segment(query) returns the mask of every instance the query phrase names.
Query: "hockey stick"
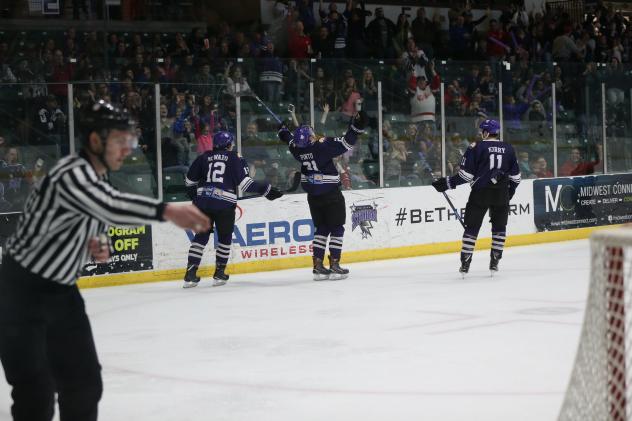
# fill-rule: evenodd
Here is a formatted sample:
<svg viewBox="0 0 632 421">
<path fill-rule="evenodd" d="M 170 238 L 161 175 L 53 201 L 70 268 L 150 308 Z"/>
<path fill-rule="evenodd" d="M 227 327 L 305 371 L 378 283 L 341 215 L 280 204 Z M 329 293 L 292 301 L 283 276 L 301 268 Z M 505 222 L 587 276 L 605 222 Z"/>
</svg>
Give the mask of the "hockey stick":
<svg viewBox="0 0 632 421">
<path fill-rule="evenodd" d="M 301 181 L 301 174 L 298 170 L 296 173 L 295 171 L 290 187 L 284 190 L 281 190 L 282 193 L 292 193 L 296 191 L 300 185 Z M 241 197 L 237 200 L 243 201 L 241 200 L 247 200 L 256 198 L 263 197 L 262 195 L 255 195 L 251 196 L 245 197 Z"/>
<path fill-rule="evenodd" d="M 282 124 L 282 120 L 262 101 L 256 94 L 252 93 L 253 98 L 261 104 L 268 112 L 277 122 L 278 124 Z"/>
<path fill-rule="evenodd" d="M 233 94 L 233 96 L 238 97 L 251 97 L 253 98 L 266 109 L 269 114 L 275 119 L 278 124 L 282 124 L 283 121 L 260 99 L 256 93 L 255 93 L 250 89 L 248 90 L 240 91 L 240 92 Z"/>
<path fill-rule="evenodd" d="M 466 227 L 460 213 L 459 213 L 449 197 L 445 192 L 442 192 L 443 195 L 464 229 L 466 228 Z M 429 165 L 425 159 L 422 155 L 421 159 L 421 163 L 424 169 L 429 173 L 433 180 L 434 182 L 437 178 L 434 175 L 432 169 Z"/>
</svg>

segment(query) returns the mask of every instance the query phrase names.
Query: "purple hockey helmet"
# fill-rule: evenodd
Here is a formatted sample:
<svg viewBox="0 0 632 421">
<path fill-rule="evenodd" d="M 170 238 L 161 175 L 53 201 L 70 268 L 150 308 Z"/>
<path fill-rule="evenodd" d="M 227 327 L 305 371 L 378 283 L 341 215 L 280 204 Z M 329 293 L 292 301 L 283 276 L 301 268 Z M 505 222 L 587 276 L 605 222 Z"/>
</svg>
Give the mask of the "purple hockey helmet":
<svg viewBox="0 0 632 421">
<path fill-rule="evenodd" d="M 234 141 L 234 137 L 232 133 L 225 131 L 220 131 L 215 133 L 213 137 L 213 150 L 226 150 L 230 148 Z"/>
<path fill-rule="evenodd" d="M 311 144 L 310 138 L 314 135 L 314 131 L 310 126 L 306 125 L 302 125 L 296 129 L 294 133 L 293 142 L 296 147 L 301 148 L 305 148 Z"/>
<path fill-rule="evenodd" d="M 500 125 L 498 121 L 496 120 L 490 119 L 486 119 L 480 123 L 479 127 L 482 133 L 483 132 L 485 131 L 491 135 L 498 135 L 500 132 Z"/>
</svg>

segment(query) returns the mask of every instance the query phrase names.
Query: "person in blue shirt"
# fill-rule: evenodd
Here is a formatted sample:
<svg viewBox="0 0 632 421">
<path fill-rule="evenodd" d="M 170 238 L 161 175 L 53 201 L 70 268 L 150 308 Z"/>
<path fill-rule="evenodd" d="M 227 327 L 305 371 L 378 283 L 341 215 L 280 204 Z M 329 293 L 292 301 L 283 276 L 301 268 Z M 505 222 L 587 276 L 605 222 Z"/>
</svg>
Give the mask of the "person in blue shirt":
<svg viewBox="0 0 632 421">
<path fill-rule="evenodd" d="M 492 273 L 498 271 L 498 263 L 502 256 L 506 235 L 506 228 L 509 211 L 509 202 L 513 196 L 521 178 L 518 162 L 513 147 L 499 138 L 500 132 L 500 124 L 497 120 L 486 119 L 480 123 L 479 127 L 481 132 L 482 141 L 474 143 L 467 149 L 462 159 L 459 172 L 453 176 L 436 179 L 432 184 L 435 189 L 440 192 L 455 188 L 460 184 L 469 183 L 472 189 L 466 206 L 464 219 L 465 229 L 462 241 L 460 273 L 464 274 L 468 272 L 479 231 L 485 214 L 489 211 L 492 228 L 492 244 L 489 269 Z"/>
<path fill-rule="evenodd" d="M 244 192 L 251 192 L 261 194 L 269 200 L 274 200 L 282 196 L 281 192 L 267 183 L 260 183 L 253 180 L 250 176 L 247 162 L 233 150 L 234 138 L 231 132 L 221 131 L 215 134 L 213 138 L 213 150 L 205 152 L 197 157 L 189 169 L 185 180 L 188 194 L 194 204 L 204 213 L 209 216 L 217 231 L 216 258 L 216 265 L 213 286 L 220 286 L 225 284 L 230 276 L 224 272 L 229 258 L 235 221 L 235 212 L 238 195 Z M 200 280 L 196 273 L 205 247 L 209 240 L 212 229 L 195 235 L 189 249 L 187 269 L 184 280 L 184 288 L 196 287 Z"/>
<path fill-rule="evenodd" d="M 340 267 L 346 212 L 345 201 L 340 188 L 340 176 L 333 161 L 335 157 L 339 156 L 352 149 L 356 142 L 359 134 L 364 133 L 364 129 L 368 122 L 368 117 L 364 111 L 359 111 L 351 120 L 347 133 L 342 137 L 325 137 L 317 140 L 313 128 L 307 125 L 301 125 L 292 134 L 284 123 L 278 133 L 280 140 L 288 144 L 290 152 L 297 161 L 301 163 L 301 186 L 307 193 L 307 198 L 315 230 L 313 245 L 313 270 L 314 280 L 330 280 L 345 279 L 348 275 L 348 269 Z M 330 267 L 326 268 L 323 263 L 329 237 Z"/>
</svg>

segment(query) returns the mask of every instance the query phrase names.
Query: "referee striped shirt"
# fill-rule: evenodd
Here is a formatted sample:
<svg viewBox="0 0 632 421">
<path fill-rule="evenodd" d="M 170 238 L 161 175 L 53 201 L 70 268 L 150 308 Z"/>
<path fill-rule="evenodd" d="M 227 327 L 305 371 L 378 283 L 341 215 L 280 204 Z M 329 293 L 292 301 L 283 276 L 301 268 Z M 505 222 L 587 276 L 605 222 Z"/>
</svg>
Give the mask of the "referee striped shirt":
<svg viewBox="0 0 632 421">
<path fill-rule="evenodd" d="M 86 157 L 80 154 L 63 157 L 36 186 L 27 198 L 24 211 L 19 220 L 17 230 L 9 239 L 6 245 L 6 253 L 27 270 L 45 279 L 67 285 L 74 285 L 89 257 L 88 244 L 89 239 L 105 232 L 109 225 L 121 226 L 146 224 L 149 220 L 162 220 L 164 204 L 155 199 L 120 192 L 109 184 L 106 178 L 98 175 Z"/>
</svg>

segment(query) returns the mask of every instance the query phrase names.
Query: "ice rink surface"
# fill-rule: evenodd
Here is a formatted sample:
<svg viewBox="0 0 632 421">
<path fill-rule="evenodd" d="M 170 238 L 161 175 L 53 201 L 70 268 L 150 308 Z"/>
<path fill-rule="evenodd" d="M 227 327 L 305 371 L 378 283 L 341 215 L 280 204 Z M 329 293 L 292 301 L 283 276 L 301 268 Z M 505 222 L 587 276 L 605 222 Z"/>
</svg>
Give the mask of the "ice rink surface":
<svg viewBox="0 0 632 421">
<path fill-rule="evenodd" d="M 194 289 L 183 289 L 180 281 L 83 290 L 103 369 L 105 391 L 100 407 L 100 420 L 174 421 L 195 420 L 309 421 L 313 420 L 555 421 L 572 368 L 582 322 L 590 265 L 587 240 L 508 248 L 494 279 L 487 270 L 489 250 L 475 253 L 470 273 L 464 281 L 458 273 L 458 254 L 453 254 L 347 265 L 352 277 L 342 281 L 313 282 L 309 269 L 232 276 L 227 286 L 212 288 L 208 278 Z M 0 419 L 9 419 L 9 387 L 0 380 Z"/>
</svg>

